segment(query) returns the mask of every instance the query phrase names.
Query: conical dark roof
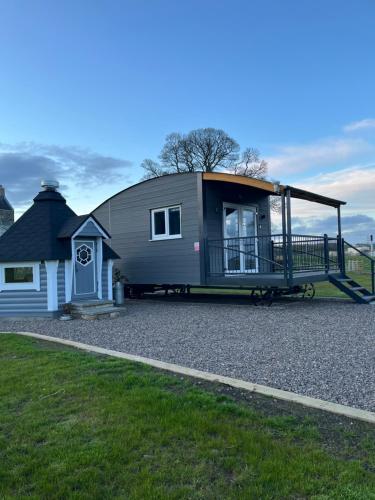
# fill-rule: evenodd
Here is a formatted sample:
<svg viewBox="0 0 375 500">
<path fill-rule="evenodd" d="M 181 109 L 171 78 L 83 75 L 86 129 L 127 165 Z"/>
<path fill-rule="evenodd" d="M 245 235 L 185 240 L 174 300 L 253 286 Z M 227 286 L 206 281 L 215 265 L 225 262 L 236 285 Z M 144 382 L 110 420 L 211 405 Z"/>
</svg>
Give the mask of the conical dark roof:
<svg viewBox="0 0 375 500">
<path fill-rule="evenodd" d="M 5 195 L 5 191 L 3 186 L 1 184 L 0 187 L 0 210 L 14 211 L 11 205 L 7 199 Z"/>
<path fill-rule="evenodd" d="M 4 210 L 13 211 L 13 209 L 9 202 L 8 201 L 5 197 L 0 197 L 0 210 Z"/>
<path fill-rule="evenodd" d="M 69 208 L 63 196 L 58 191 L 48 190 L 39 193 L 34 199 L 34 203 L 0 238 L 0 262 L 12 262 L 54 260 L 65 260 L 71 258 L 71 238 L 59 238 L 59 232 L 69 218 L 79 217 Z M 104 242 L 103 247 L 104 258 L 119 258 Z"/>
</svg>

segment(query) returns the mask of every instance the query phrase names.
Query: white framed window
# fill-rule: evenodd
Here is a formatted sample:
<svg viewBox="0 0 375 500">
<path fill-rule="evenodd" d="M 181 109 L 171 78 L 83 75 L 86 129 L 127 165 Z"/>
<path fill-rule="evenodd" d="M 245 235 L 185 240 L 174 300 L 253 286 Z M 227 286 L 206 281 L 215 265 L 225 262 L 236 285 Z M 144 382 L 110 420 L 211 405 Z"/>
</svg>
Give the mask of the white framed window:
<svg viewBox="0 0 375 500">
<path fill-rule="evenodd" d="M 40 272 L 39 263 L 27 262 L 0 264 L 0 291 L 5 290 L 40 290 Z"/>
<path fill-rule="evenodd" d="M 160 240 L 181 238 L 181 206 L 179 205 L 167 207 L 154 209 L 151 210 L 151 230 L 152 240 Z"/>
</svg>

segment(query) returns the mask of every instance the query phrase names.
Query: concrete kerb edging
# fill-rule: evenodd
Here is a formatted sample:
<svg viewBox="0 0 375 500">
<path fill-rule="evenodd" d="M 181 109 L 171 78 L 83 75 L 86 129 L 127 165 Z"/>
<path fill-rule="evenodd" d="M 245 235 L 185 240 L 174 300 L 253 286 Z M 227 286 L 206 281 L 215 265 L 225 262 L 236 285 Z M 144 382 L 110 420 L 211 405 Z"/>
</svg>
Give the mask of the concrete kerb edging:
<svg viewBox="0 0 375 500">
<path fill-rule="evenodd" d="M 28 332 L 2 332 L 8 334 L 15 334 L 53 342 L 73 347 L 82 350 L 110 356 L 144 364 L 157 368 L 179 374 L 212 382 L 216 382 L 255 393 L 294 403 L 300 404 L 307 407 L 329 412 L 349 418 L 375 424 L 375 413 L 367 411 L 302 395 L 291 392 L 232 378 L 198 370 L 174 364 L 103 348 L 74 341 Z"/>
</svg>

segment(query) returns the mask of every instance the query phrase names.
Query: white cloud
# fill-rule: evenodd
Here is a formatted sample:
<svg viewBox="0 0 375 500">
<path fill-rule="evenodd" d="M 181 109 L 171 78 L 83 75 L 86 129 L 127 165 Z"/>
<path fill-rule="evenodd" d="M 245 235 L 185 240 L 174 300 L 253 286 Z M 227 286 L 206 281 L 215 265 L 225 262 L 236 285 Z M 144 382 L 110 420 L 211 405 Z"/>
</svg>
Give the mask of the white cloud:
<svg viewBox="0 0 375 500">
<path fill-rule="evenodd" d="M 319 167 L 329 167 L 361 157 L 375 150 L 374 146 L 363 139 L 359 138 L 334 138 L 317 141 L 309 144 L 286 146 L 280 147 L 276 154 L 267 158 L 266 159 L 269 165 L 270 174 L 275 177 L 282 177 L 287 174 L 298 173 Z"/>
<path fill-rule="evenodd" d="M 8 198 L 16 210 L 18 214 L 30 206 L 32 199 L 40 189 L 40 180 L 44 178 L 57 179 L 60 183 L 61 190 L 69 199 L 75 201 L 72 208 L 86 212 L 89 208 L 93 208 L 104 199 L 109 190 L 113 191 L 113 186 L 123 186 L 129 179 L 132 163 L 125 159 L 101 154 L 91 150 L 73 146 L 69 147 L 31 143 L 21 143 L 13 145 L 0 143 L 0 181 L 6 188 Z"/>
<path fill-rule="evenodd" d="M 353 243 L 362 242 L 367 242 L 369 239 L 369 235 L 375 233 L 375 219 L 366 215 L 359 214 L 357 215 L 345 215 L 341 218 L 343 235 L 346 239 Z M 338 229 L 336 215 L 333 215 L 323 218 L 295 217 L 292 222 L 294 232 L 298 234 L 312 234 L 316 235 L 327 234 L 331 236 L 336 236 Z"/>
<path fill-rule="evenodd" d="M 301 182 L 293 183 L 294 186 L 332 198 L 339 199 L 348 203 L 342 207 L 342 213 L 343 217 L 355 216 L 359 214 L 363 214 L 375 219 L 375 165 L 370 166 L 354 166 L 349 168 L 337 170 L 326 174 L 320 174 L 305 180 Z M 336 210 L 331 207 L 297 199 L 292 199 L 292 217 L 304 219 L 306 227 L 310 225 L 315 221 L 319 221 L 331 216 L 336 216 Z M 273 217 L 275 224 L 280 224 L 280 217 Z M 354 228 L 354 218 L 352 221 Z"/>
<path fill-rule="evenodd" d="M 368 118 L 363 120 L 351 123 L 342 128 L 346 132 L 352 132 L 357 131 L 363 135 L 352 137 L 346 136 L 327 138 L 306 144 L 279 147 L 274 155 L 267 158 L 271 176 L 279 179 L 284 184 L 288 182 L 297 187 L 329 197 L 348 202 L 342 207 L 343 225 L 346 235 L 351 241 L 364 239 L 371 232 L 375 232 L 375 143 L 372 137 L 365 133 L 375 126 L 375 119 Z M 294 222 L 294 230 L 298 232 L 303 231 L 319 234 L 326 232 L 334 234 L 337 229 L 335 208 L 305 201 L 292 199 L 292 215 Z M 296 174 L 309 172 L 310 176 L 299 181 L 295 180 Z M 281 221 L 279 216 L 273 214 L 273 222 L 276 227 L 280 227 Z"/>
<path fill-rule="evenodd" d="M 315 176 L 298 183 L 298 185 L 304 189 L 317 192 L 322 195 L 347 201 L 349 210 L 353 212 L 360 211 L 375 211 L 375 164 L 368 166 L 355 166 Z"/>
<path fill-rule="evenodd" d="M 343 229 L 346 237 L 352 242 L 365 241 L 368 235 L 375 232 L 375 165 L 356 165 L 351 167 L 313 176 L 300 182 L 291 183 L 296 187 L 317 193 L 328 197 L 342 200 L 348 203 L 342 207 Z M 297 199 L 292 199 L 293 230 L 300 233 L 306 231 L 310 234 L 321 234 L 325 233 L 334 235 L 337 230 L 336 221 L 336 210 L 331 207 Z M 272 218 L 276 230 L 279 231 L 281 226 L 281 216 L 274 214 Z"/>
<path fill-rule="evenodd" d="M 375 128 L 375 119 L 368 118 L 366 119 L 365 119 L 353 122 L 343 127 L 344 132 L 350 132 L 367 129 L 371 128 Z"/>
</svg>

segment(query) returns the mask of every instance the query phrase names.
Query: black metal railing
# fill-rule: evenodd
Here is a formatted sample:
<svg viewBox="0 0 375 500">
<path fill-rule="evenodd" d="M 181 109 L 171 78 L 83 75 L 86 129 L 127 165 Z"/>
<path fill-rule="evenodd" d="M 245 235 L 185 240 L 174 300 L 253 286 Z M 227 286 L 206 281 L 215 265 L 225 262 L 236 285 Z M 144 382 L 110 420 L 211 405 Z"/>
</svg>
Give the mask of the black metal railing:
<svg viewBox="0 0 375 500">
<path fill-rule="evenodd" d="M 343 239 L 341 250 L 343 272 L 356 281 L 357 281 L 366 288 L 370 290 L 373 295 L 375 295 L 375 261 L 374 257 L 360 250 Z"/>
<path fill-rule="evenodd" d="M 282 255 L 275 259 L 274 254 L 274 244 L 282 244 L 282 235 L 267 236 L 232 238 L 226 238 L 218 240 L 207 240 L 208 271 L 210 276 L 221 276 L 229 274 L 244 274 L 257 273 L 284 272 L 284 259 Z"/>
<path fill-rule="evenodd" d="M 291 260 L 290 265 L 293 273 L 323 271 L 321 272 L 340 271 L 339 248 L 338 239 L 326 235 L 322 236 L 302 235 L 291 235 Z"/>
<path fill-rule="evenodd" d="M 341 261 L 340 254 L 341 246 L 338 238 L 331 238 L 326 235 L 322 236 L 302 235 L 290 235 L 276 234 L 237 238 L 226 238 L 218 240 L 206 240 L 206 263 L 209 277 L 252 273 L 267 274 L 273 273 L 284 274 L 286 278 L 291 278 L 294 273 L 339 271 Z"/>
</svg>

